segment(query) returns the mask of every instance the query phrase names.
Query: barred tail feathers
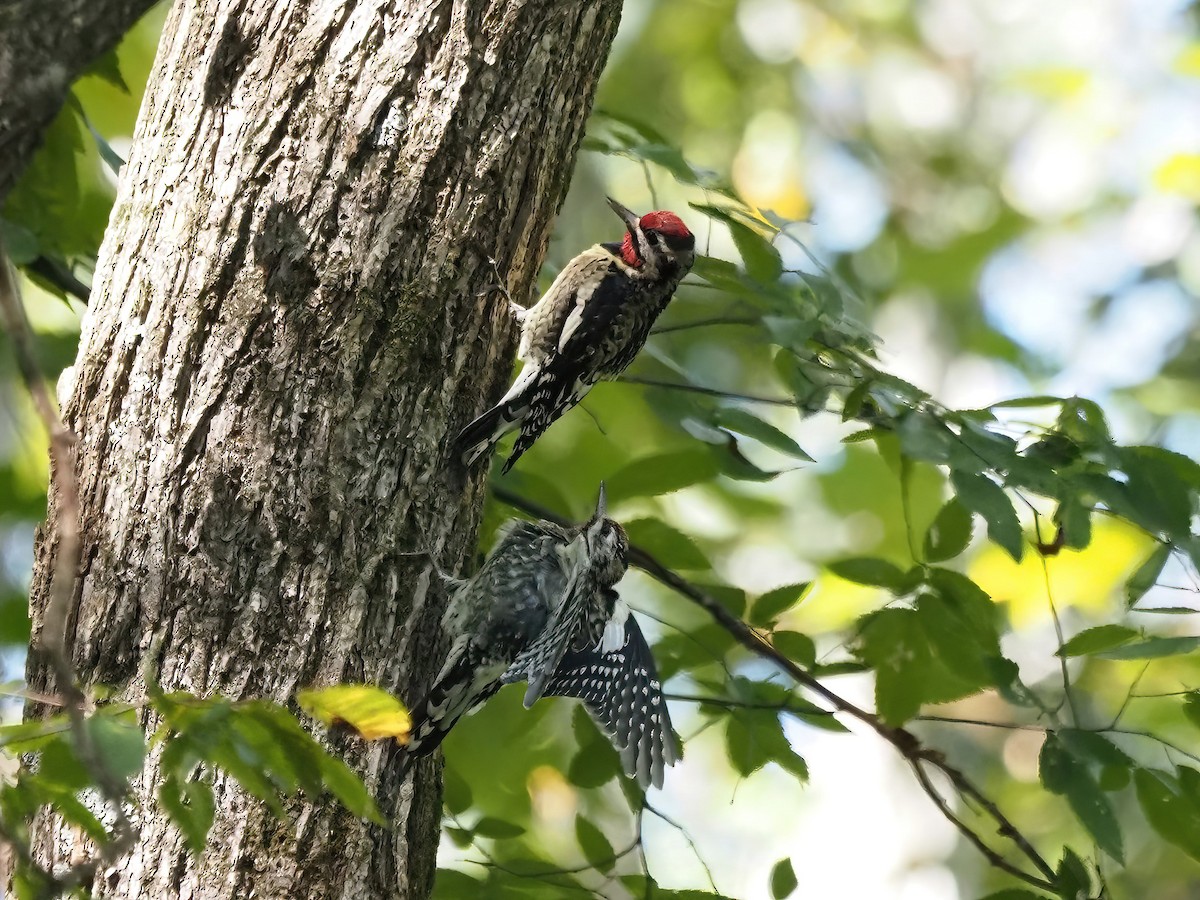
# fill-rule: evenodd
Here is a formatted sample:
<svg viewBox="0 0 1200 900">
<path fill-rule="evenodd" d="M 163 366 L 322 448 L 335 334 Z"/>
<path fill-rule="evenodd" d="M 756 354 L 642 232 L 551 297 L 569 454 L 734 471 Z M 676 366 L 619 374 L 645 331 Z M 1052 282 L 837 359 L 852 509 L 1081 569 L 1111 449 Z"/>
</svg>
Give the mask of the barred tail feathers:
<svg viewBox="0 0 1200 900">
<path fill-rule="evenodd" d="M 445 666 L 434 684 L 423 698 L 411 707 L 412 725 L 406 749 L 410 757 L 428 756 L 437 748 L 458 720 L 494 694 L 500 687 L 499 674 L 491 667 L 480 667 L 469 653 L 460 653 L 457 658 Z"/>
<path fill-rule="evenodd" d="M 489 454 L 505 434 L 521 426 L 529 409 L 529 403 L 525 393 L 537 378 L 538 369 L 527 364 L 517 379 L 497 404 L 486 411 L 461 430 L 454 442 L 455 451 L 467 466 L 473 465 L 482 455 Z"/>
</svg>

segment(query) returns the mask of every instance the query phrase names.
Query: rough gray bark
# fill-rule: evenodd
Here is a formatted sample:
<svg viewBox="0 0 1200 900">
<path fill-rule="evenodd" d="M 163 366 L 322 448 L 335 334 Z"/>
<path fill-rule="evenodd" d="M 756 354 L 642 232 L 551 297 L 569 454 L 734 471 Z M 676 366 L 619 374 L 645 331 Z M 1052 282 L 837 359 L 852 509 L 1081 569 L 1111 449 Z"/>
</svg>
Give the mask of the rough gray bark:
<svg viewBox="0 0 1200 900">
<path fill-rule="evenodd" d="M 72 82 L 94 61 L 117 45 L 126 32 L 158 0 L 5 0 L 0 5 L 0 206 L 39 146 L 45 131 L 63 105 Z"/>
<path fill-rule="evenodd" d="M 593 92 L 619 18 L 619 0 L 196 0 L 175 5 L 167 24 L 102 252 L 75 372 L 60 385 L 67 423 L 76 433 L 85 559 L 69 628 L 76 663 L 88 681 L 119 685 L 129 697 L 141 694 L 146 670 L 167 688 L 287 701 L 298 687 L 344 681 L 372 681 L 408 698 L 430 676 L 443 596 L 424 559 L 401 555 L 428 542 L 451 570 L 471 550 L 483 494 L 483 472 L 468 475 L 444 453 L 448 438 L 503 389 L 515 338 L 502 298 L 479 295 L 494 278 L 486 261 L 493 256 L 515 290 L 529 285 L 541 263 L 554 213 L 563 198 Z M 138 787 L 138 849 L 95 887 L 102 896 L 156 898 L 363 898 L 428 895 L 441 810 L 436 766 L 423 764 L 403 787 L 385 745 L 343 745 L 396 827 L 375 829 L 328 804 L 296 804 L 296 819 L 282 824 L 226 780 L 216 784 L 218 816 L 204 857 L 194 861 L 154 800 L 155 759 Z M 73 851 L 70 831 L 47 819 L 35 833 L 38 858 L 61 864 Z M 40 545 L 32 594 L 37 634 L 53 555 L 51 539 Z M 28 681 L 39 688 L 49 680 L 35 652 Z"/>
</svg>

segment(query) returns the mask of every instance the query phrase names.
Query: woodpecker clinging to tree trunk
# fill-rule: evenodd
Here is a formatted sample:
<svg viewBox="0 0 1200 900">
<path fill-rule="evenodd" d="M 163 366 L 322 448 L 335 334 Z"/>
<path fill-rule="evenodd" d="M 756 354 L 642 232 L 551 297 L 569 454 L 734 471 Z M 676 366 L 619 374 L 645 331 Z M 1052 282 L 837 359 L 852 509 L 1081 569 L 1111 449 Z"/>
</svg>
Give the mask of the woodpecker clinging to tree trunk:
<svg viewBox="0 0 1200 900">
<path fill-rule="evenodd" d="M 675 763 L 680 753 L 648 646 L 638 626 L 614 588 L 627 569 L 628 542 L 622 526 L 607 517 L 603 485 L 595 514 L 587 523 L 567 529 L 550 522 L 512 520 L 502 528 L 499 539 L 477 574 L 457 587 L 442 622 L 454 640 L 446 661 L 425 698 L 411 707 L 413 722 L 407 749 L 410 758 L 431 754 L 457 720 L 493 695 L 505 684 L 526 680 L 525 708 L 544 695 L 578 697 L 617 748 L 627 772 L 644 787 L 662 785 L 664 767 Z"/>
<path fill-rule="evenodd" d="M 607 201 L 628 228 L 622 243 L 598 244 L 570 261 L 536 305 L 526 309 L 512 303 L 513 312 L 522 328 L 518 357 L 525 366 L 502 400 L 463 429 L 454 444 L 466 465 L 489 453 L 504 434 L 519 427 L 520 434 L 503 469 L 505 473 L 557 418 L 580 401 L 598 380 L 619 376 L 643 347 L 655 320 L 668 304 L 678 284 L 694 263 L 695 238 L 677 215 L 667 211 L 651 212 L 639 217 L 610 197 Z"/>
</svg>

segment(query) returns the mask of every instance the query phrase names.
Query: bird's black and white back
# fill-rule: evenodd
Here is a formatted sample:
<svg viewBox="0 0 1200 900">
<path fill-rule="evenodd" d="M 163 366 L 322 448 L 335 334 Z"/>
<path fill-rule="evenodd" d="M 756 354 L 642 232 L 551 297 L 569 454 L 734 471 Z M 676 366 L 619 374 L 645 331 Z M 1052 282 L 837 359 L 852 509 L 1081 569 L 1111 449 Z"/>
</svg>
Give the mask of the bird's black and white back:
<svg viewBox="0 0 1200 900">
<path fill-rule="evenodd" d="M 610 200 L 628 228 L 623 242 L 596 245 L 572 259 L 535 306 L 517 313 L 522 329 L 518 357 L 524 364 L 520 375 L 499 402 L 463 429 L 454 442 L 457 451 L 468 465 L 490 451 L 505 433 L 519 428 L 520 433 L 504 469 L 505 473 L 557 418 L 581 401 L 598 381 L 618 376 L 643 348 L 655 320 L 666 307 L 694 259 L 694 237 L 673 212 L 655 212 L 639 217 Z"/>
<path fill-rule="evenodd" d="M 442 622 L 453 641 L 447 659 L 427 695 L 412 707 L 413 723 L 408 750 L 410 756 L 426 755 L 434 750 L 457 720 L 494 694 L 503 684 L 527 681 L 526 708 L 547 694 L 580 698 L 620 751 L 626 770 L 645 786 L 661 786 L 663 768 L 678 759 L 678 741 L 672 730 L 650 654 L 643 635 L 614 588 L 627 569 L 628 540 L 621 526 L 604 515 L 603 487 L 596 515 L 581 527 L 566 529 L 545 521 L 508 523 L 478 573 L 455 591 Z"/>
</svg>

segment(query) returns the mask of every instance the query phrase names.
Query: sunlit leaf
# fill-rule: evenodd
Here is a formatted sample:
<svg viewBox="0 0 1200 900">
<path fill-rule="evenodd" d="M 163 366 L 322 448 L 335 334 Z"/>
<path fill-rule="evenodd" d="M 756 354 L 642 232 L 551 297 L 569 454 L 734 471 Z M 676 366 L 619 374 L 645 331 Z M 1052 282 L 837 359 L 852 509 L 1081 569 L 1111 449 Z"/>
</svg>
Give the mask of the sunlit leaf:
<svg viewBox="0 0 1200 900">
<path fill-rule="evenodd" d="M 387 692 L 375 686 L 363 684 L 344 684 L 326 688 L 298 691 L 297 702 L 310 715 L 326 724 L 345 723 L 367 740 L 389 737 L 406 744 L 412 724 L 411 716 L 402 703 Z"/>
<path fill-rule="evenodd" d="M 1108 651 L 1134 640 L 1139 636 L 1139 632 L 1132 628 L 1115 624 L 1106 624 L 1084 630 L 1071 638 L 1055 653 L 1060 656 L 1067 657 L 1087 655 Z"/>
<path fill-rule="evenodd" d="M 1113 660 L 1151 659 L 1191 653 L 1200 647 L 1200 637 L 1152 637 L 1141 641 L 1125 644 L 1112 650 L 1097 654 L 1101 658 Z"/>
</svg>

